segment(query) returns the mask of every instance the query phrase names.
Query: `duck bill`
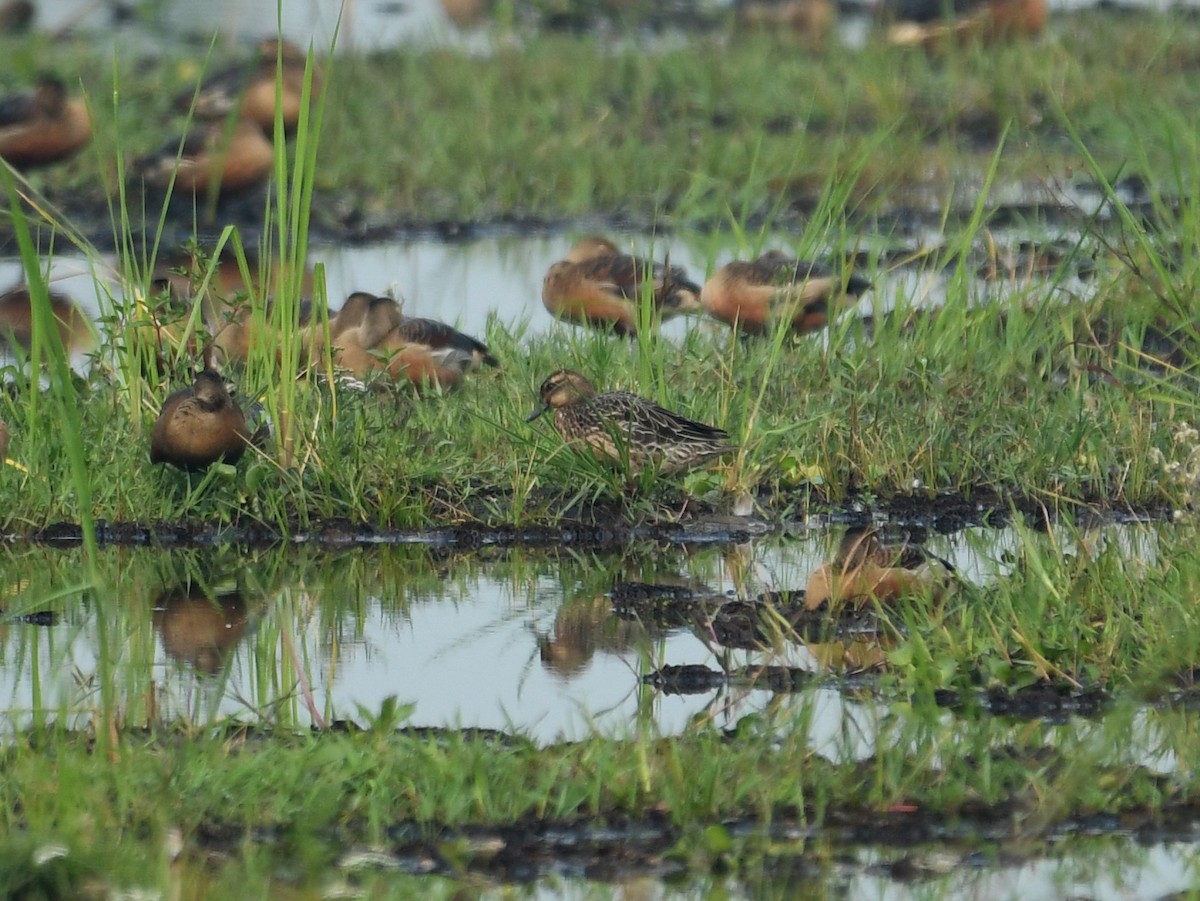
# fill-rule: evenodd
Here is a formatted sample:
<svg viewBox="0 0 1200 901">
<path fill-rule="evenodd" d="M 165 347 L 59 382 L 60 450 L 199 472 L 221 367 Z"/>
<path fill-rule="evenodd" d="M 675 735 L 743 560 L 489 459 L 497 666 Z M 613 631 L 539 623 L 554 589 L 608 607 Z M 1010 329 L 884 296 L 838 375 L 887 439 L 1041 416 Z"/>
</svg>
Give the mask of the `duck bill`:
<svg viewBox="0 0 1200 901">
<path fill-rule="evenodd" d="M 531 422 L 533 421 L 545 413 L 549 408 L 548 404 L 542 403 L 536 407 L 529 413 L 525 419 L 526 422 Z"/>
</svg>

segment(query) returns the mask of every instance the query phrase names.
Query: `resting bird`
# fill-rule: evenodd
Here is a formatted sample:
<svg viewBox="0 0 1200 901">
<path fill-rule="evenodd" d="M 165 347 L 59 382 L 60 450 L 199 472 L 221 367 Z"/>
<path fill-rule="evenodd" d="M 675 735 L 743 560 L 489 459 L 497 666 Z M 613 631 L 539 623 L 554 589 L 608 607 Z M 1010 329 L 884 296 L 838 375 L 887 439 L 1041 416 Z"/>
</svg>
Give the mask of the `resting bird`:
<svg viewBox="0 0 1200 901">
<path fill-rule="evenodd" d="M 26 286 L 18 286 L 0 295 L 0 346 L 6 345 L 19 347 L 28 353 L 32 345 L 33 333 L 33 314 L 31 294 Z M 50 292 L 49 300 L 59 337 L 67 354 L 88 349 L 95 343 L 95 334 L 90 320 L 70 299 L 62 295 Z"/>
<path fill-rule="evenodd" d="M 418 387 L 433 385 L 443 389 L 458 386 L 465 374 L 483 365 L 498 366 L 498 362 L 483 343 L 441 322 L 432 319 L 405 317 L 399 303 L 389 297 L 357 292 L 349 296 L 343 307 L 330 321 L 330 336 L 338 364 L 361 379 L 375 372 L 385 372 L 395 380 L 406 379 Z"/>
<path fill-rule="evenodd" d="M 682 267 L 646 260 L 621 252 L 614 243 L 603 238 L 592 236 L 580 240 L 564 258 L 550 267 L 544 279 L 542 296 L 545 307 L 556 317 L 575 324 L 584 324 L 610 329 L 620 335 L 633 337 L 637 335 L 638 312 L 643 296 L 645 278 L 650 277 L 650 296 L 657 315 L 664 319 L 683 314 L 699 311 L 699 286 L 690 281 Z"/>
<path fill-rule="evenodd" d="M 307 55 L 304 50 L 285 40 L 266 38 L 259 42 L 254 59 L 246 64 L 239 64 L 205 79 L 198 92 L 190 90 L 181 92 L 176 99 L 176 107 L 182 111 L 193 110 L 194 117 L 209 119 L 225 119 L 236 107 L 238 117 L 252 122 L 268 135 L 274 132 L 277 93 L 279 101 L 285 134 L 294 133 L 300 119 Z M 314 60 L 312 68 L 310 101 L 315 103 L 322 83 L 321 69 Z"/>
<path fill-rule="evenodd" d="M 588 449 L 598 457 L 622 465 L 628 464 L 630 475 L 636 475 L 648 466 L 666 475 L 688 470 L 710 459 L 737 450 L 724 430 L 688 419 L 632 393 L 621 391 L 598 394 L 586 377 L 574 370 L 561 369 L 548 376 L 539 389 L 540 402 L 527 418 L 530 422 L 552 409 L 554 427 L 568 443 Z"/>
<path fill-rule="evenodd" d="M 64 83 L 54 76 L 42 75 L 33 89 L 0 99 L 0 157 L 17 169 L 22 170 L 50 164 L 70 156 L 87 144 L 92 139 L 92 128 L 89 113 L 83 100 L 69 98 Z"/>
<path fill-rule="evenodd" d="M 150 459 L 152 463 L 167 463 L 188 471 L 202 470 L 221 459 L 234 465 L 244 453 L 248 440 L 245 417 L 240 407 L 230 396 L 220 375 L 211 369 L 206 369 L 197 375 L 192 386 L 174 393 L 167 398 L 151 432 Z"/>
<path fill-rule="evenodd" d="M 886 8 L 897 21 L 888 32 L 890 43 L 903 46 L 921 45 L 928 51 L 948 43 L 986 42 L 1018 36 L 1033 36 L 1044 30 L 1048 16 L 1047 0 L 940 0 L 902 0 Z"/>
<path fill-rule="evenodd" d="M 871 286 L 870 282 L 856 275 L 845 278 L 822 264 L 793 259 L 780 251 L 772 250 L 752 261 L 734 261 L 719 269 L 705 284 L 700 296 L 702 305 L 709 315 L 744 333 L 761 334 L 769 332 L 777 321 L 787 322 L 792 333 L 803 334 L 824 327 L 830 319 L 855 302 L 860 294 Z"/>
<path fill-rule="evenodd" d="M 156 152 L 136 161 L 134 168 L 148 184 L 166 189 L 173 175 L 175 191 L 205 195 L 213 184 L 224 197 L 249 191 L 265 182 L 275 168 L 274 146 L 257 125 L 247 120 L 240 120 L 230 129 L 224 120 L 196 121 L 183 136 L 171 139 Z"/>
</svg>

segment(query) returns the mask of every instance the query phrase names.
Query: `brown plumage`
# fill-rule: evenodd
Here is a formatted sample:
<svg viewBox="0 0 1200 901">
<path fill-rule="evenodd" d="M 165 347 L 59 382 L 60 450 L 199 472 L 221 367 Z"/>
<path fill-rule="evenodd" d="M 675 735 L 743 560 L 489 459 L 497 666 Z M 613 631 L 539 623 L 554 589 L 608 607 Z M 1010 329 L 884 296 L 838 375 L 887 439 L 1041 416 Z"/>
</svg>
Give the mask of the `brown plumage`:
<svg viewBox="0 0 1200 901">
<path fill-rule="evenodd" d="M 930 597 L 936 600 L 941 599 L 952 583 L 953 568 L 918 545 L 905 544 L 893 546 L 882 545 L 875 530 L 853 528 L 844 535 L 834 560 L 813 572 L 809 579 L 805 596 L 805 608 L 813 610 L 827 603 L 834 606 L 844 603 L 863 604 L 877 601 L 885 603 L 906 597 Z"/>
<path fill-rule="evenodd" d="M 28 287 L 18 286 L 0 295 L 0 344 L 14 345 L 28 352 L 32 345 L 33 321 L 32 299 Z M 59 337 L 68 354 L 89 349 L 95 343 L 95 335 L 90 321 L 68 297 L 50 292 L 49 297 L 51 309 L 55 318 Z"/>
<path fill-rule="evenodd" d="M 639 305 L 642 301 L 644 280 L 649 274 L 651 298 L 658 316 L 664 319 L 699 310 L 699 286 L 690 281 L 682 268 L 639 258 L 622 252 L 608 239 L 592 236 L 580 240 L 564 258 L 550 267 L 543 282 L 542 298 L 546 309 L 557 318 L 573 323 L 610 329 L 620 335 L 636 337 Z"/>
<path fill-rule="evenodd" d="M 240 407 L 230 396 L 220 375 L 214 371 L 206 369 L 197 375 L 192 386 L 174 393 L 168 397 L 151 432 L 150 459 L 152 463 L 169 463 L 181 469 L 192 471 L 203 469 L 223 458 L 226 463 L 235 464 L 243 454 L 248 441 L 245 417 Z"/>
<path fill-rule="evenodd" d="M 245 633 L 248 623 L 246 604 L 240 592 L 234 591 L 213 598 L 197 585 L 185 584 L 161 594 L 154 602 L 152 620 L 160 633 L 164 650 L 175 659 L 192 665 L 200 672 L 214 674 L 219 671 L 229 653 Z"/>
<path fill-rule="evenodd" d="M 228 243 L 223 246 L 219 259 L 213 261 L 211 252 L 184 246 L 159 258 L 151 276 L 151 288 L 156 292 L 165 292 L 173 301 L 188 302 L 199 296 L 198 291 L 207 273 L 211 270 L 206 292 L 230 304 L 247 297 L 261 298 L 274 296 L 286 271 L 278 259 L 272 260 L 266 271 L 258 254 L 251 247 L 244 250 L 248 281 L 243 275 L 241 266 L 233 247 Z M 314 272 L 311 266 L 305 266 L 300 290 L 302 299 L 312 299 Z"/>
<path fill-rule="evenodd" d="M 182 92 L 176 97 L 176 107 L 182 111 L 194 108 L 194 116 L 206 119 L 224 119 L 237 110 L 236 117 L 252 122 L 268 135 L 274 133 L 278 81 L 278 96 L 285 133 L 292 134 L 298 126 L 302 105 L 307 53 L 292 43 L 274 38 L 267 38 L 258 43 L 253 61 L 230 68 L 205 79 L 198 92 L 190 90 Z M 322 84 L 321 68 L 313 59 L 310 100 L 315 103 Z"/>
<path fill-rule="evenodd" d="M 170 140 L 156 153 L 142 158 L 136 162 L 135 169 L 147 183 L 162 188 L 167 188 L 173 174 L 175 192 L 205 194 L 215 185 L 223 197 L 247 191 L 264 183 L 273 171 L 275 159 L 273 146 L 258 126 L 248 120 L 238 120 L 230 130 L 225 120 L 197 121 L 183 137 Z"/>
<path fill-rule="evenodd" d="M 438 320 L 416 317 L 404 317 L 397 329 L 399 337 L 411 345 L 426 348 L 428 352 L 444 360 L 446 365 L 453 365 L 465 372 L 472 371 L 484 365 L 498 368 L 499 362 L 482 342 L 455 329 L 451 326 Z"/>
<path fill-rule="evenodd" d="M 455 25 L 461 28 L 467 28 L 481 23 L 489 14 L 492 0 L 440 0 L 441 5 L 447 16 Z"/>
<path fill-rule="evenodd" d="M 0 100 L 0 156 L 16 169 L 28 169 L 52 163 L 72 155 L 89 142 L 92 136 L 91 120 L 83 100 L 69 98 L 64 83 L 55 77 L 41 76 L 33 89 Z"/>
<path fill-rule="evenodd" d="M 819 46 L 837 21 L 837 10 L 832 0 L 739 0 L 735 4 L 736 21 L 741 28 L 769 30 L 777 33 L 785 29 L 810 45 Z"/>
<path fill-rule="evenodd" d="M 336 338 L 351 328 L 355 328 L 361 325 L 376 296 L 367 292 L 353 292 L 338 311 L 330 317 L 330 338 Z"/>
<path fill-rule="evenodd" d="M 900 19 L 889 31 L 888 38 L 891 43 L 903 46 L 922 46 L 928 51 L 953 43 L 988 42 L 1007 38 L 1035 36 L 1045 29 L 1048 17 L 1047 0 L 956 0 L 950 3 L 940 3 L 935 0 L 914 0 L 896 5 L 895 16 Z"/>
<path fill-rule="evenodd" d="M 399 303 L 390 298 L 355 291 L 330 323 L 330 338 L 336 353 L 335 362 L 361 380 L 375 372 L 385 372 L 394 380 L 406 379 L 419 387 L 434 385 L 443 389 L 458 386 L 465 374 L 483 365 L 497 366 L 498 362 L 483 343 L 443 323 L 429 319 L 404 317 Z"/>
<path fill-rule="evenodd" d="M 554 427 L 568 443 L 590 449 L 596 456 L 621 465 L 627 464 L 633 476 L 648 467 L 665 474 L 680 472 L 737 449 L 724 430 L 688 419 L 637 395 L 622 391 L 597 394 L 593 385 L 579 372 L 563 368 L 545 379 L 539 390 L 540 403 L 526 418 L 529 422 L 553 409 Z"/>
<path fill-rule="evenodd" d="M 721 268 L 706 282 L 700 295 L 701 303 L 709 315 L 744 333 L 762 334 L 770 331 L 778 321 L 790 322 L 791 332 L 803 334 L 823 327 L 870 286 L 870 282 L 852 274 L 846 279 L 825 265 L 794 259 L 779 251 L 772 250 L 752 261 L 734 261 Z"/>
<path fill-rule="evenodd" d="M 32 0 L 10 0 L 0 5 L 0 33 L 12 34 L 25 33 L 30 29 L 36 16 L 36 8 Z"/>
<path fill-rule="evenodd" d="M 277 346 L 279 337 L 272 331 L 266 335 L 273 298 L 284 275 L 284 266 L 275 260 L 265 273 L 257 254 L 249 250 L 245 252 L 248 281 L 243 275 L 241 266 L 232 248 L 226 244 L 219 259 L 212 261 L 204 254 L 185 247 L 158 262 L 151 278 L 151 289 L 181 303 L 200 300 L 204 322 L 212 338 L 212 345 L 223 362 L 245 362 L 252 346 L 265 341 Z M 307 266 L 302 278 L 299 323 L 302 328 L 310 323 L 312 311 L 313 271 Z M 255 322 L 252 304 L 266 305 L 262 326 Z M 212 270 L 206 287 L 203 280 Z"/>
</svg>

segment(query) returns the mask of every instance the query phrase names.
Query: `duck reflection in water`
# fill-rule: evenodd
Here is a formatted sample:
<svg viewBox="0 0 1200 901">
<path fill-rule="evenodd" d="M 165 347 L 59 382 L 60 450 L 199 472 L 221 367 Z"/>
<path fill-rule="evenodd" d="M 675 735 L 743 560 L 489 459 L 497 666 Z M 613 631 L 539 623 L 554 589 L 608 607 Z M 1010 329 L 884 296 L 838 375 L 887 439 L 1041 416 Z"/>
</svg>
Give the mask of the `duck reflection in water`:
<svg viewBox="0 0 1200 901">
<path fill-rule="evenodd" d="M 538 642 L 540 658 L 544 667 L 562 678 L 569 678 L 583 671 L 598 650 L 619 654 L 645 640 L 649 633 L 641 623 L 616 617 L 613 613 L 613 604 L 609 597 L 601 595 L 593 598 L 580 598 L 566 601 L 559 610 L 551 633 L 539 636 Z"/>
<path fill-rule="evenodd" d="M 539 636 L 540 658 L 544 666 L 565 679 L 583 671 L 598 650 L 616 655 L 647 650 L 650 642 L 679 627 L 684 621 L 668 613 L 665 617 L 657 615 L 677 599 L 687 610 L 700 599 L 709 597 L 714 593 L 708 586 L 687 576 L 665 571 L 666 555 L 682 549 L 678 547 L 668 551 L 662 549 L 653 557 L 629 556 L 619 562 L 619 571 L 612 573 L 610 589 L 604 594 L 585 589 L 577 596 L 566 599 L 557 613 L 552 633 Z M 597 560 L 598 568 L 605 565 Z"/>
<path fill-rule="evenodd" d="M 206 591 L 197 583 L 183 583 L 160 594 L 154 603 L 153 622 L 161 637 L 164 649 L 170 657 L 206 675 L 214 675 L 222 669 L 230 653 L 246 632 L 249 620 L 247 606 L 240 591 Z"/>
<path fill-rule="evenodd" d="M 815 610 L 826 606 L 835 609 L 842 604 L 864 605 L 873 602 L 888 603 L 900 600 L 927 598 L 937 602 L 942 600 L 955 583 L 953 566 L 914 543 L 885 544 L 875 529 L 849 529 L 843 537 L 834 559 L 811 574 L 805 593 L 805 605 L 808 610 Z"/>
</svg>

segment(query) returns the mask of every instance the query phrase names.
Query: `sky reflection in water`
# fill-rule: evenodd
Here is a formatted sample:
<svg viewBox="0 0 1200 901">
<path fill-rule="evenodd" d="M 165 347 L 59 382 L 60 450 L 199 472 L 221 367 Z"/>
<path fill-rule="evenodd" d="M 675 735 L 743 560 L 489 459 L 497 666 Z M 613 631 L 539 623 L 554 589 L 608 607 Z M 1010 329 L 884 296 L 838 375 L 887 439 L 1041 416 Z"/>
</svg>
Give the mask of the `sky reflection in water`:
<svg viewBox="0 0 1200 901">
<path fill-rule="evenodd" d="M 791 709 L 808 724 L 810 746 L 832 759 L 860 759 L 872 753 L 876 741 L 897 739 L 885 701 L 846 684 L 841 645 L 785 643 L 769 652 L 718 648 L 704 622 L 669 628 L 616 617 L 607 593 L 620 580 L 703 588 L 719 599 L 803 588 L 810 573 L 828 559 L 841 533 L 836 530 L 753 544 L 632 549 L 624 556 L 578 551 L 508 551 L 485 558 L 417 545 L 330 552 L 292 548 L 239 557 L 233 550 L 174 552 L 109 548 L 101 568 L 110 588 L 45 604 L 36 602 L 83 580 L 76 553 L 34 548 L 5 550 L 0 603 L 10 617 L 44 609 L 61 611 L 61 622 L 49 628 L 15 621 L 3 628 L 0 692 L 10 710 L 10 727 L 27 723 L 31 708 L 83 710 L 97 670 L 98 623 L 108 623 L 118 688 L 135 700 L 153 679 L 159 715 L 204 721 L 230 715 L 309 723 L 309 715 L 300 702 L 286 646 L 295 643 L 322 716 L 358 719 L 378 710 L 389 695 L 414 706 L 411 725 L 466 726 L 519 731 L 542 743 L 599 733 L 621 736 L 648 719 L 661 734 L 677 734 L 697 718 L 728 728 L 750 713 Z M 736 685 L 687 695 L 660 693 L 640 678 L 665 665 L 696 664 L 729 671 L 760 662 L 828 674 L 792 696 Z M 1010 531 L 977 529 L 953 536 L 932 536 L 926 547 L 953 563 L 964 578 L 984 585 L 1006 575 L 1018 539 Z M 1152 533 L 1145 528 L 1111 527 L 1104 534 L 1144 557 L 1154 551 Z M 879 655 L 865 643 L 855 653 Z M 1157 754 L 1160 767 L 1174 758 Z"/>
</svg>

